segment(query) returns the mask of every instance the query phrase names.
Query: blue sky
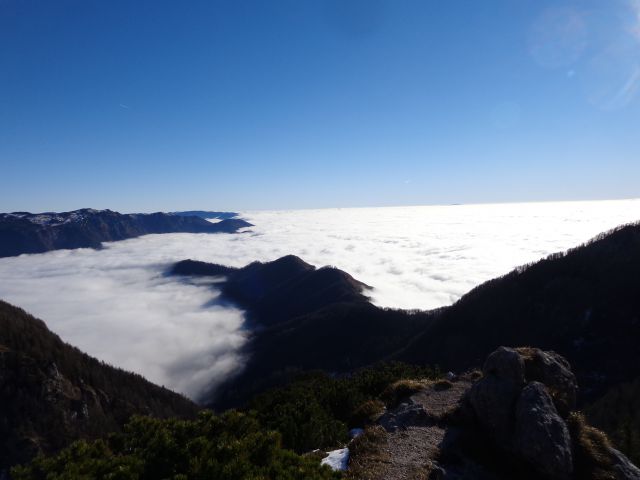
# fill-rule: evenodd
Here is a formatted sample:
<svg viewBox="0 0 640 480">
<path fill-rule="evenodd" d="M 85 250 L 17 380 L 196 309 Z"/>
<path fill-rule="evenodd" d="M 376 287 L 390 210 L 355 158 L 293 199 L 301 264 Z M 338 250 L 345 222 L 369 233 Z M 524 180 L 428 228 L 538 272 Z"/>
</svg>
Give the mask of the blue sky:
<svg viewBox="0 0 640 480">
<path fill-rule="evenodd" d="M 270 209 L 640 197 L 640 1 L 450 0 L 280 0 L 268 1 L 0 0 L 0 210 L 64 210 L 87 207 L 134 211 L 190 209 Z"/>
</svg>

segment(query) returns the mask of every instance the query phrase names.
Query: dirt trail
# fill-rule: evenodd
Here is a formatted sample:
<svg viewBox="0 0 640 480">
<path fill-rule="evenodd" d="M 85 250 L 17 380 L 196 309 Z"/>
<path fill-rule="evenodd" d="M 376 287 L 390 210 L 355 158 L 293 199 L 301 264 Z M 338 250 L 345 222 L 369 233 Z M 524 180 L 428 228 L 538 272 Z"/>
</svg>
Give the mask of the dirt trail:
<svg viewBox="0 0 640 480">
<path fill-rule="evenodd" d="M 432 469 L 432 463 L 439 453 L 439 449 L 448 431 L 442 420 L 457 407 L 461 399 L 471 386 L 471 382 L 461 380 L 452 383 L 450 388 L 444 388 L 432 385 L 414 395 L 381 417 L 378 423 L 386 429 L 386 445 L 381 446 L 389 461 L 376 480 L 426 480 Z"/>
</svg>

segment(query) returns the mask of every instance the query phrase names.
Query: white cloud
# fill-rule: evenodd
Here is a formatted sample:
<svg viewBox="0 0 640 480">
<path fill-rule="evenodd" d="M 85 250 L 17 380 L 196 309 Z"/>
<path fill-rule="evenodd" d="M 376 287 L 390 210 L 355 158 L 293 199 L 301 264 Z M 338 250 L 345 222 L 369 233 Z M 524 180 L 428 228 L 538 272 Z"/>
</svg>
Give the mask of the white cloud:
<svg viewBox="0 0 640 480">
<path fill-rule="evenodd" d="M 640 0 L 630 0 L 629 4 L 632 12 L 632 19 L 631 32 L 634 37 L 640 42 Z"/>
<path fill-rule="evenodd" d="M 100 252 L 86 249 L 0 259 L 0 297 L 24 308 L 47 322 L 50 328 L 72 344 L 105 361 L 140 373 L 155 382 L 196 397 L 207 385 L 216 384 L 241 368 L 243 359 L 238 353 L 245 340 L 242 325 L 242 311 L 210 304 L 216 292 L 202 282 L 190 283 L 162 275 L 173 261 L 190 258 L 240 267 L 254 260 L 268 261 L 292 253 L 315 265 L 335 265 L 375 288 L 372 299 L 381 306 L 428 309 L 449 304 L 479 283 L 505 273 L 516 266 L 574 246 L 611 227 L 640 219 L 640 200 L 621 201 L 383 208 L 248 212 L 243 215 L 256 226 L 242 235 L 175 234 L 155 235 L 109 244 Z"/>
</svg>

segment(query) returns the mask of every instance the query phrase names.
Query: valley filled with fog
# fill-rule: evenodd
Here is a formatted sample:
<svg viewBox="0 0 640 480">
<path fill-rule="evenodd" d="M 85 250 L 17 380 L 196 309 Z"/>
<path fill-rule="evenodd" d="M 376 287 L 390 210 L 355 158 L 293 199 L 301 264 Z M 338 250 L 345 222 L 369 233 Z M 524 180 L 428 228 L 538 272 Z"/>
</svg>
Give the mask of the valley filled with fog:
<svg viewBox="0 0 640 480">
<path fill-rule="evenodd" d="M 0 298 L 21 307 L 41 319 L 66 341 L 108 363 L 143 374 L 150 380 L 196 398 L 205 387 L 216 385 L 243 366 L 239 351 L 246 341 L 241 310 L 216 304 L 213 287 L 164 276 L 171 263 L 188 258 L 240 267 L 253 261 L 269 261 L 291 253 L 316 266 L 334 265 L 373 287 L 371 301 L 380 306 L 411 309 L 429 309 L 451 304 L 474 286 L 548 254 L 577 246 L 603 231 L 628 222 L 640 220 L 640 200 L 611 201 L 307 210 L 243 212 L 241 216 L 256 225 L 239 234 L 174 234 L 152 235 L 106 244 L 103 250 L 64 250 L 0 259 Z"/>
</svg>

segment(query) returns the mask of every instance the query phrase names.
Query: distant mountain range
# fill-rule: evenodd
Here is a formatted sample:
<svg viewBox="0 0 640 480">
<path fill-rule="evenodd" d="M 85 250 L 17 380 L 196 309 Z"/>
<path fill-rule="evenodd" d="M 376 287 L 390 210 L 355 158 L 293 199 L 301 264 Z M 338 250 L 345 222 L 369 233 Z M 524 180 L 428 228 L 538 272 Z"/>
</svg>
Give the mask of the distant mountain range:
<svg viewBox="0 0 640 480">
<path fill-rule="evenodd" d="M 25 253 L 40 253 L 56 249 L 99 248 L 103 242 L 122 240 L 148 234 L 173 233 L 236 233 L 241 228 L 253 226 L 230 212 L 196 212 L 192 215 L 188 212 L 140 214 L 123 214 L 109 210 L 80 209 L 75 211 L 58 213 L 51 212 L 35 214 L 27 212 L 0 213 L 0 257 L 16 256 Z M 222 220 L 216 223 L 209 222 L 196 213 L 218 214 Z"/>
<path fill-rule="evenodd" d="M 195 210 L 191 211 L 187 211 L 171 212 L 172 215 L 185 216 L 194 216 L 206 219 L 228 219 L 235 218 L 239 216 L 239 214 L 235 212 L 226 212 L 208 211 Z"/>
<path fill-rule="evenodd" d="M 234 302 L 247 311 L 253 322 L 259 325 L 248 345 L 249 360 L 244 372 L 221 388 L 217 397 L 210 397 L 213 404 L 224 406 L 235 405 L 262 388 L 282 381 L 295 371 L 317 369 L 333 372 L 344 372 L 382 360 L 399 360 L 415 364 L 439 365 L 442 369 L 462 371 L 479 365 L 483 358 L 500 345 L 528 345 L 557 351 L 569 359 L 576 373 L 584 400 L 596 399 L 611 386 L 640 377 L 640 284 L 637 280 L 640 269 L 640 223 L 616 229 L 566 253 L 557 254 L 480 285 L 451 306 L 423 313 L 379 308 L 366 301 L 366 286 L 340 270 L 329 268 L 317 269 L 292 256 L 267 263 L 255 263 L 239 270 L 192 261 L 180 262 L 171 269 L 172 274 L 228 276 L 227 282 L 222 284 L 222 300 Z"/>
</svg>

